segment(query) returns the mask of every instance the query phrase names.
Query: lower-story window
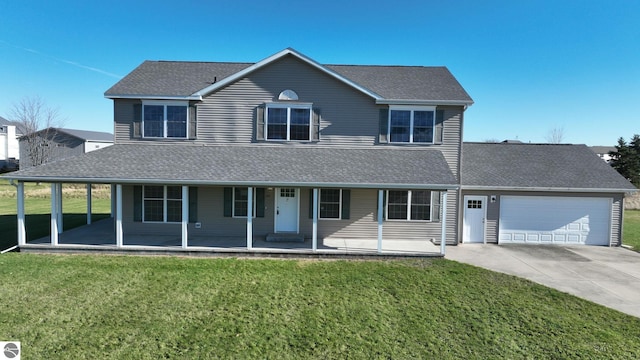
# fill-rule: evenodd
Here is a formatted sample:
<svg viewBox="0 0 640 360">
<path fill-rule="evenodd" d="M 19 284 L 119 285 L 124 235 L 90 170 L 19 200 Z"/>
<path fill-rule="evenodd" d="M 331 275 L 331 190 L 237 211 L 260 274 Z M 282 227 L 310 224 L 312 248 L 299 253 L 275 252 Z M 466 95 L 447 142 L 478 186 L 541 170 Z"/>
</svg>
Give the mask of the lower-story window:
<svg viewBox="0 0 640 360">
<path fill-rule="evenodd" d="M 431 220 L 431 191 L 427 190 L 391 190 L 387 192 L 387 220 Z"/>
<path fill-rule="evenodd" d="M 182 190 L 180 186 L 143 186 L 143 221 L 148 222 L 182 222 Z"/>
<path fill-rule="evenodd" d="M 233 193 L 233 217 L 246 217 L 248 212 L 248 188 L 242 187 L 235 187 Z M 253 206 L 252 217 L 256 217 L 256 195 L 257 191 L 253 190 Z"/>
<path fill-rule="evenodd" d="M 320 189 L 319 210 L 319 219 L 341 219 L 341 207 L 342 189 Z"/>
</svg>

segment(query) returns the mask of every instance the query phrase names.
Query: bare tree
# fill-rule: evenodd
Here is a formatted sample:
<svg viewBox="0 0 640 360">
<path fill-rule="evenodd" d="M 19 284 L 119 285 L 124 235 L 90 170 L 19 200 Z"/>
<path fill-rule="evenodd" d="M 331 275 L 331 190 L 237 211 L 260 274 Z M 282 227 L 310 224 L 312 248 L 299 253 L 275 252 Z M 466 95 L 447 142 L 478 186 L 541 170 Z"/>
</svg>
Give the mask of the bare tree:
<svg viewBox="0 0 640 360">
<path fill-rule="evenodd" d="M 14 103 L 10 113 L 11 120 L 17 123 L 16 130 L 23 135 L 20 139 L 22 143 L 21 148 L 24 149 L 24 154 L 21 154 L 21 162 L 27 162 L 29 166 L 35 166 L 43 164 L 49 161 L 54 150 L 52 141 L 57 132 L 57 128 L 62 126 L 63 120 L 60 118 L 58 109 L 50 108 L 39 96 L 23 97 L 19 102 Z"/>
<path fill-rule="evenodd" d="M 559 144 L 563 142 L 565 134 L 564 127 L 556 127 L 550 130 L 545 138 L 546 139 L 548 143 L 557 144 Z"/>
</svg>

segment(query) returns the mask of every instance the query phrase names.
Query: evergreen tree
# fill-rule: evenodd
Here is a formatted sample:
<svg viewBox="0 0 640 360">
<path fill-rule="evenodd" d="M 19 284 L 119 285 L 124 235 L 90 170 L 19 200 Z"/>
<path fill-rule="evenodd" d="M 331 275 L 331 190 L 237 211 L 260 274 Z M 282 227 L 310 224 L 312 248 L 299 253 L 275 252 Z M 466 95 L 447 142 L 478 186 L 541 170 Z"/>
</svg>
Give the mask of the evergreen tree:
<svg viewBox="0 0 640 360">
<path fill-rule="evenodd" d="M 637 134 L 632 137 L 631 141 L 627 144 L 625 140 L 621 136 L 618 140 L 618 144 L 616 146 L 616 151 L 609 152 L 612 158 L 611 163 L 612 167 L 618 171 L 623 176 L 635 185 L 635 186 L 640 187 L 640 135 Z"/>
</svg>

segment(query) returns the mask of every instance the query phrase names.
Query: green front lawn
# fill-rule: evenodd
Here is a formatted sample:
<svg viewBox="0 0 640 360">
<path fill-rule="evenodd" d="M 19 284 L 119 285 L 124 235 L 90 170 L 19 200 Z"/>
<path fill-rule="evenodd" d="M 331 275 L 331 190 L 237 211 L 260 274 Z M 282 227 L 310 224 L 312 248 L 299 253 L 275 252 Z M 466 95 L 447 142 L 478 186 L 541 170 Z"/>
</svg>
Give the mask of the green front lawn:
<svg viewBox="0 0 640 360">
<path fill-rule="evenodd" d="M 640 357 L 640 320 L 578 298 L 517 278 L 442 259 L 405 261 L 323 261 L 208 259 L 170 257 L 41 255 L 10 253 L 0 256 L 0 339 L 21 341 L 24 359 L 83 358 L 87 359 L 230 358 L 258 358 L 297 359 L 302 358 L 407 359 L 411 358 L 458 359 L 569 358 L 632 359 Z"/>
<path fill-rule="evenodd" d="M 626 245 L 632 246 L 635 251 L 640 251 L 640 210 L 625 210 L 624 214 L 623 235 L 623 243 Z"/>
</svg>

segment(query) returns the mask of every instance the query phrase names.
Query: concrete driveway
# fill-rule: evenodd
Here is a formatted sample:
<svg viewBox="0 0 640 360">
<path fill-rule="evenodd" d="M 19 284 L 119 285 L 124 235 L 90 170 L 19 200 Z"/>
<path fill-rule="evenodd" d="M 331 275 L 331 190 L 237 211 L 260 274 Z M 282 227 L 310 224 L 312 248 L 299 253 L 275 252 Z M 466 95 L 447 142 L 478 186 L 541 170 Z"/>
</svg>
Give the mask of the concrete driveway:
<svg viewBox="0 0 640 360">
<path fill-rule="evenodd" d="M 640 318 L 640 254 L 620 247 L 580 246 L 526 245 L 462 244 L 457 246 L 451 246 L 446 249 L 446 258 L 452 260 L 524 278 L 541 284 L 635 316 Z"/>
</svg>

